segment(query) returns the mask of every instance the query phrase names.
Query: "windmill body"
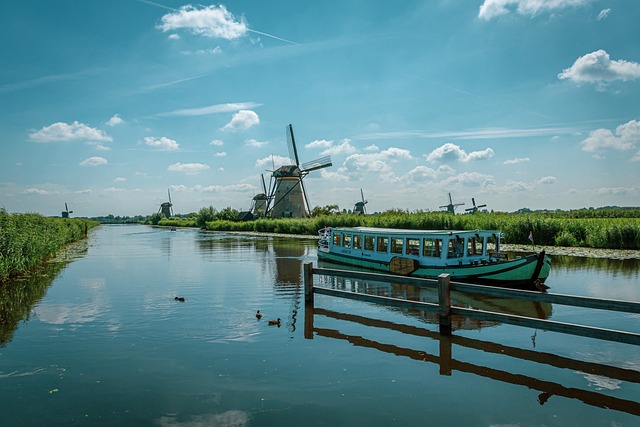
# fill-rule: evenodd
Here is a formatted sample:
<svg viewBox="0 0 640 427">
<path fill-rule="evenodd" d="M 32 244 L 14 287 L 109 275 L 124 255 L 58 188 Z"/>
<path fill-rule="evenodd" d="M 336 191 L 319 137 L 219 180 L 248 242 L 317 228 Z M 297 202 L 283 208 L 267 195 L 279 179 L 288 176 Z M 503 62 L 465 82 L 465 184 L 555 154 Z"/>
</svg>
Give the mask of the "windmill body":
<svg viewBox="0 0 640 427">
<path fill-rule="evenodd" d="M 163 214 L 166 218 L 169 218 L 173 216 L 172 203 L 171 201 L 170 190 L 168 190 L 168 195 L 169 201 L 167 202 L 163 202 L 160 206 L 158 212 Z"/>
<path fill-rule="evenodd" d="M 473 198 L 472 197 L 472 202 L 473 206 L 470 208 L 465 209 L 466 212 L 472 214 L 473 214 L 477 213 L 479 209 L 487 206 L 486 204 L 480 205 L 476 205 L 475 199 Z"/>
<path fill-rule="evenodd" d="M 455 204 L 452 202 L 452 198 L 451 193 L 448 193 L 449 199 L 449 204 L 447 205 L 441 205 L 440 208 L 446 208 L 448 213 L 453 214 L 455 214 L 455 209 L 459 206 L 464 205 L 464 203 L 459 203 Z"/>
<path fill-rule="evenodd" d="M 308 196 L 304 187 L 303 180 L 310 172 L 320 169 L 328 167 L 332 165 L 330 157 L 325 157 L 300 165 L 292 125 L 287 125 L 287 138 L 290 154 L 291 164 L 283 166 L 273 171 L 272 178 L 275 182 L 272 192 L 267 199 L 267 206 L 272 200 L 273 204 L 266 209 L 272 218 L 302 218 L 307 217 L 311 209 L 308 200 Z"/>
<path fill-rule="evenodd" d="M 63 219 L 64 218 L 69 218 L 70 214 L 74 212 L 72 211 L 70 211 L 66 202 L 65 203 L 65 211 L 62 211 L 61 215 Z"/>
<path fill-rule="evenodd" d="M 368 202 L 369 201 L 364 199 L 363 191 L 361 188 L 361 201 L 356 202 L 354 206 L 354 212 L 355 214 L 359 214 L 366 215 L 366 210 L 365 206 Z"/>
</svg>

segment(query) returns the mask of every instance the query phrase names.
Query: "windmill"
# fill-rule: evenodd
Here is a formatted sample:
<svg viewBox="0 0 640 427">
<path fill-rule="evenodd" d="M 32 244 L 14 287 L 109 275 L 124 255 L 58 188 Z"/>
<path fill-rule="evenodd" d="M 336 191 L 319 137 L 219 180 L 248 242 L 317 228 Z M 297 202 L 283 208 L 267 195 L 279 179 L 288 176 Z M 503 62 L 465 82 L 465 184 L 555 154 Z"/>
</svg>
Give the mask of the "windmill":
<svg viewBox="0 0 640 427">
<path fill-rule="evenodd" d="M 269 198 L 263 174 L 261 176 L 262 186 L 263 192 L 255 195 L 252 200 L 252 205 L 250 210 L 254 218 L 265 217 L 268 209 Z"/>
<path fill-rule="evenodd" d="M 168 188 L 168 195 L 169 201 L 167 202 L 163 202 L 160 206 L 158 213 L 162 213 L 166 218 L 170 218 L 173 214 L 172 204 L 170 195 L 170 191 Z"/>
<path fill-rule="evenodd" d="M 475 200 L 473 197 L 472 200 L 473 207 L 469 208 L 466 208 L 465 211 L 471 214 L 473 214 L 477 213 L 479 209 L 487 206 L 486 204 L 480 205 L 476 205 Z"/>
<path fill-rule="evenodd" d="M 365 206 L 368 202 L 369 201 L 364 199 L 363 191 L 361 188 L 361 201 L 356 202 L 354 206 L 353 213 L 358 214 L 366 215 L 366 211 Z"/>
<path fill-rule="evenodd" d="M 65 203 L 65 209 L 61 214 L 62 218 L 69 218 L 69 215 L 74 212 L 73 211 L 69 211 L 66 201 Z"/>
<path fill-rule="evenodd" d="M 290 123 L 286 129 L 287 139 L 290 157 L 292 164 L 283 166 L 272 172 L 272 179 L 276 182 L 268 198 L 273 204 L 268 212 L 272 218 L 281 218 L 286 217 L 299 218 L 306 217 L 310 211 L 308 196 L 304 187 L 303 180 L 310 172 L 327 167 L 332 166 L 331 158 L 328 156 L 311 161 L 300 165 L 293 129 Z"/>
<path fill-rule="evenodd" d="M 459 206 L 464 205 L 464 203 L 460 203 L 454 204 L 452 201 L 452 197 L 450 193 L 448 193 L 449 199 L 449 204 L 440 206 L 440 208 L 446 208 L 448 213 L 455 214 L 455 208 L 457 208 Z"/>
</svg>

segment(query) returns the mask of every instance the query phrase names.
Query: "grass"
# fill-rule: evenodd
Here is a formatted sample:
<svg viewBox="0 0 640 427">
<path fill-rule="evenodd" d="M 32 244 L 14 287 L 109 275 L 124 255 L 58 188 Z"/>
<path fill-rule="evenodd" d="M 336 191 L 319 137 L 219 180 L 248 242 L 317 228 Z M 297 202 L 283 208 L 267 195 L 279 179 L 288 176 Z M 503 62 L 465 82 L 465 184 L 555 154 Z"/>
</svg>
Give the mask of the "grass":
<svg viewBox="0 0 640 427">
<path fill-rule="evenodd" d="M 96 226 L 99 222 L 76 218 L 52 218 L 30 213 L 24 214 L 10 214 L 4 210 L 0 210 L 0 283 L 20 274 L 27 272 L 36 266 L 41 264 L 69 243 L 80 239 L 86 236 L 87 230 Z"/>
<path fill-rule="evenodd" d="M 532 232 L 535 245 L 581 247 L 616 249 L 640 249 L 640 214 L 631 215 L 626 211 L 617 216 L 609 212 L 603 217 L 585 215 L 579 211 L 574 214 L 567 212 L 558 213 L 554 212 L 513 214 L 503 213 L 480 213 L 473 215 L 455 215 L 439 212 L 428 212 L 410 213 L 396 212 L 367 216 L 347 214 L 337 215 L 327 215 L 304 219 L 261 219 L 246 222 L 224 221 L 210 221 L 202 228 L 213 231 L 244 231 L 316 235 L 318 230 L 326 226 L 360 226 L 402 229 L 429 229 L 464 230 L 485 229 L 498 230 L 506 234 L 505 242 L 513 244 L 530 244 L 529 236 Z"/>
</svg>

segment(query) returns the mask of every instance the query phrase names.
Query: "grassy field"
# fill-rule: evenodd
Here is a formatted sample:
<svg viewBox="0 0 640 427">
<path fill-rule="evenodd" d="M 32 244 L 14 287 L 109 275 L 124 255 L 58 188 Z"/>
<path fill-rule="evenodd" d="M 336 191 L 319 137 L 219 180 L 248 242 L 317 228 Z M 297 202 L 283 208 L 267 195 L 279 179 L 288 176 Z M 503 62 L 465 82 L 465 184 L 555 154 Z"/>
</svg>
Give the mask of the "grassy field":
<svg viewBox="0 0 640 427">
<path fill-rule="evenodd" d="M 582 211 L 516 214 L 508 213 L 480 213 L 473 215 L 454 215 L 438 212 L 405 213 L 399 212 L 380 214 L 368 216 L 356 215 L 330 215 L 304 219 L 261 219 L 246 222 L 224 221 L 208 221 L 203 229 L 214 231 L 244 231 L 316 235 L 318 230 L 326 226 L 360 226 L 405 229 L 428 229 L 464 230 L 485 229 L 499 230 L 505 234 L 505 243 L 516 244 L 530 244 L 529 234 L 532 233 L 536 245 L 614 249 L 640 249 L 640 213 L 636 210 L 630 213 L 622 210 L 618 215 L 614 212 L 602 212 L 598 215 L 588 215 Z M 179 222 L 171 225 L 180 226 Z"/>
<path fill-rule="evenodd" d="M 4 282 L 14 276 L 28 271 L 53 255 L 67 244 L 85 237 L 88 229 L 98 226 L 98 222 L 75 218 L 56 218 L 46 217 L 36 214 L 10 214 L 4 210 L 0 210 L 0 283 Z"/>
</svg>

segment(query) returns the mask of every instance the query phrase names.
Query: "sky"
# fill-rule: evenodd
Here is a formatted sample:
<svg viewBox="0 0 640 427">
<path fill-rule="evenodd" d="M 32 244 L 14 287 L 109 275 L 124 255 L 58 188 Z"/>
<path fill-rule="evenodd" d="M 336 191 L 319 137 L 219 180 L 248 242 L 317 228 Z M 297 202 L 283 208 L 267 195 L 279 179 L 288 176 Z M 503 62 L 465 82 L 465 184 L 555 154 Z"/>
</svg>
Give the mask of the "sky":
<svg viewBox="0 0 640 427">
<path fill-rule="evenodd" d="M 249 210 L 252 197 L 262 191 L 261 174 L 269 186 L 272 169 L 290 163 L 285 130 L 292 123 L 301 163 L 331 155 L 332 166 L 311 172 L 303 179 L 311 206 L 339 205 L 339 209 L 352 209 L 363 191 L 369 213 L 392 209 L 438 211 L 452 199 L 461 214 L 475 202 L 490 210 L 511 212 L 522 208 L 562 210 L 607 206 L 640 206 L 640 3 L 636 0 L 442 0 L 422 1 L 340 0 L 316 2 L 227 0 L 223 3 L 190 3 L 172 0 L 46 1 L 26 0 L 4 4 L 0 16 L 0 204 L 8 211 L 59 215 L 67 202 L 73 216 L 150 215 L 171 195 L 174 213 L 187 214 L 208 206 Z"/>
</svg>

